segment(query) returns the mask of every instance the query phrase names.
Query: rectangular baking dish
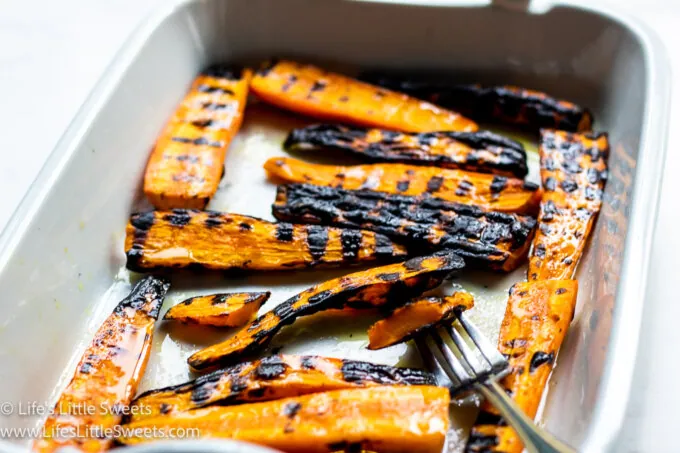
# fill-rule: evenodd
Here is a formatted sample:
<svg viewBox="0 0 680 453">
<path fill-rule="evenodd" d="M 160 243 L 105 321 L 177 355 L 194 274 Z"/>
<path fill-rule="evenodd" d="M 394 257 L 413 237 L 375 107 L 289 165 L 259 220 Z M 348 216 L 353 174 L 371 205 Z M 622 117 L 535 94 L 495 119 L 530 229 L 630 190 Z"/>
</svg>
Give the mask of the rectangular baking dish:
<svg viewBox="0 0 680 453">
<path fill-rule="evenodd" d="M 552 378 L 541 421 L 554 433 L 582 451 L 618 451 L 615 443 L 630 391 L 661 172 L 665 148 L 669 79 L 662 49 L 654 37 L 630 18 L 591 6 L 555 4 L 536 10 L 524 8 L 521 2 L 505 1 L 495 5 L 468 5 L 419 2 L 378 3 L 337 0 L 182 0 L 172 2 L 144 23 L 117 56 L 53 152 L 0 239 L 0 402 L 14 405 L 0 417 L 0 428 L 38 427 L 44 416 L 39 410 L 19 411 L 19 403 L 48 407 L 69 378 L 76 361 L 95 329 L 129 286 L 129 274 L 124 269 L 122 237 L 128 215 L 143 203 L 140 184 L 151 144 L 195 75 L 206 64 L 217 61 L 255 61 L 272 56 L 285 56 L 352 68 L 417 69 L 447 73 L 459 81 L 518 85 L 541 90 L 586 105 L 594 111 L 597 129 L 611 133 L 610 175 L 603 208 L 590 245 L 579 269 L 580 292 L 576 315 Z M 230 149 L 224 185 L 213 208 L 269 217 L 270 191 L 256 212 L 250 208 L 263 192 L 241 192 L 233 166 L 239 164 L 243 175 L 262 184 L 261 163 Z M 264 276 L 233 284 L 241 288 L 278 284 L 282 295 L 311 282 L 286 283 L 290 277 L 279 275 L 272 284 Z M 0 450 L 28 444 L 19 434 L 0 441 Z M 155 379 L 163 381 L 163 370 L 155 367 Z M 500 283 L 505 292 L 515 277 Z M 222 281 L 215 284 L 230 290 L 236 287 Z"/>
</svg>

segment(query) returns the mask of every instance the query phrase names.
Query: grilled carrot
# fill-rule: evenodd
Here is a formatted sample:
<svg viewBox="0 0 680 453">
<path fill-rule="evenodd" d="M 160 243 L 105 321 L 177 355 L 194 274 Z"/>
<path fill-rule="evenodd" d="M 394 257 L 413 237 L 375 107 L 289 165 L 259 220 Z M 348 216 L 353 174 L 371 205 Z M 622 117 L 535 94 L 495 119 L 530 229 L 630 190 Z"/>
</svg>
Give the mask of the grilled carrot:
<svg viewBox="0 0 680 453">
<path fill-rule="evenodd" d="M 348 388 L 374 387 L 380 385 L 435 385 L 434 376 L 426 371 L 408 368 L 399 368 L 353 360 L 312 356 L 276 355 L 250 362 L 246 362 L 213 372 L 186 383 L 146 392 L 134 400 L 130 411 L 133 415 L 129 421 L 134 422 L 163 415 L 171 415 L 208 406 L 223 406 L 251 402 L 267 401 L 308 394 Z"/>
<path fill-rule="evenodd" d="M 269 63 L 256 72 L 251 83 L 251 90 L 261 99 L 278 107 L 320 119 L 371 127 L 378 127 L 409 132 L 446 131 L 477 131 L 477 125 L 459 114 L 411 97 L 367 84 L 339 74 L 328 72 L 314 66 L 285 61 Z"/>
<path fill-rule="evenodd" d="M 372 161 L 395 162 L 419 165 L 428 165 L 445 168 L 461 169 L 524 178 L 528 173 L 525 150 L 520 143 L 488 131 L 468 132 L 457 132 L 453 131 L 416 133 L 402 133 L 381 129 L 368 129 L 332 124 L 318 124 L 291 131 L 283 145 L 287 150 L 328 149 L 344 151 Z"/>
<path fill-rule="evenodd" d="M 460 257 L 449 251 L 445 251 L 426 257 L 414 258 L 402 263 L 393 264 L 361 271 L 321 283 L 289 299 L 270 311 L 260 316 L 224 342 L 208 347 L 193 354 L 188 361 L 191 367 L 197 370 L 203 370 L 225 364 L 260 350 L 267 346 L 284 325 L 293 323 L 296 319 L 329 309 L 352 308 L 388 308 L 437 286 L 451 273 L 462 268 L 465 264 Z"/>
<path fill-rule="evenodd" d="M 536 223 L 534 218 L 482 210 L 474 206 L 452 203 L 433 198 L 420 198 L 369 191 L 351 191 L 320 186 L 291 184 L 279 186 L 273 210 L 274 216 L 279 219 L 313 224 L 336 225 L 352 228 L 361 228 L 387 235 L 417 250 L 425 248 L 453 250 L 469 262 L 479 267 L 505 271 L 513 270 L 526 259 Z"/>
<path fill-rule="evenodd" d="M 548 280 L 517 283 L 511 288 L 510 297 L 502 324 L 498 345 L 499 349 L 510 361 L 511 373 L 500 382 L 517 404 L 531 419 L 535 416 L 557 352 L 565 336 L 574 312 L 578 285 L 576 280 Z M 521 453 L 524 447 L 514 432 L 490 404 L 485 403 L 473 428 L 466 448 L 466 452 L 488 452 Z"/>
<path fill-rule="evenodd" d="M 45 437 L 37 439 L 33 445 L 34 450 L 40 452 L 52 452 L 68 446 L 87 452 L 100 452 L 108 449 L 112 442 L 110 430 L 120 423 L 124 412 L 135 393 L 137 385 L 143 374 L 150 350 L 154 325 L 169 285 L 166 281 L 149 276 L 139 282 L 127 298 L 120 302 L 98 330 L 92 342 L 83 355 L 70 382 L 60 396 L 44 427 Z"/>
<path fill-rule="evenodd" d="M 251 320 L 261 306 L 270 296 L 271 292 L 258 292 L 254 293 L 228 293 L 194 297 L 186 300 L 174 306 L 167 311 L 163 320 L 176 320 L 186 323 L 195 323 L 205 325 L 235 327 L 240 326 Z"/>
<path fill-rule="evenodd" d="M 467 204 L 473 204 L 488 210 L 525 214 L 534 214 L 538 212 L 542 191 L 535 185 L 520 179 L 456 170 L 400 164 L 381 164 L 346 166 L 340 166 L 312 164 L 286 157 L 270 158 L 264 166 L 271 178 L 291 183 L 305 183 L 342 188 L 351 190 L 368 189 L 387 193 L 417 196 L 422 195 L 430 195 L 443 200 Z"/>
<path fill-rule="evenodd" d="M 425 297 L 413 300 L 398 308 L 388 317 L 373 324 L 368 331 L 369 343 L 368 349 L 377 350 L 409 340 L 422 331 L 445 322 L 465 310 L 472 308 L 474 304 L 473 298 L 469 293 L 457 292 L 451 296 L 443 297 Z"/>
<path fill-rule="evenodd" d="M 541 161 L 541 175 L 544 191 L 538 220 L 539 226 L 530 257 L 529 280 L 560 279 L 567 279 L 572 277 L 601 206 L 603 189 L 607 175 L 606 159 L 609 151 L 607 134 L 578 134 L 561 131 L 543 130 L 540 149 Z"/>
<path fill-rule="evenodd" d="M 202 437 L 210 438 L 215 437 L 254 442 L 289 453 L 321 453 L 370 450 L 385 453 L 438 453 L 442 450 L 449 423 L 449 392 L 446 388 L 430 386 L 386 386 L 361 389 L 347 389 L 232 407 L 211 407 L 143 420 L 125 426 L 129 428 L 118 441 L 126 446 L 155 440 L 135 433 L 154 429 L 161 433 L 176 429 L 197 429 Z"/>
<path fill-rule="evenodd" d="M 335 265 L 406 257 L 406 250 L 383 235 L 370 232 L 284 223 L 273 223 L 244 215 L 190 210 L 174 210 L 169 212 L 156 211 L 133 214 L 127 227 L 125 246 L 128 269 L 142 272 L 164 268 L 184 268 L 270 270 L 297 269 L 320 265 Z"/>
<path fill-rule="evenodd" d="M 159 209 L 186 208 L 203 209 L 216 191 L 224 170 L 224 161 L 229 145 L 241 126 L 252 70 L 214 66 L 203 72 L 194 82 L 190 90 L 163 131 L 155 146 L 147 165 L 144 183 L 144 192 L 152 204 Z"/>
<path fill-rule="evenodd" d="M 415 78 L 396 78 L 378 74 L 363 74 L 362 79 L 383 87 L 399 91 L 444 107 L 457 110 L 478 122 L 493 122 L 515 126 L 538 132 L 542 128 L 551 128 L 574 132 L 582 132 L 592 130 L 593 117 L 590 111 L 571 102 L 554 98 L 543 92 L 512 86 L 482 86 L 477 84 L 459 85 L 427 81 Z"/>
</svg>

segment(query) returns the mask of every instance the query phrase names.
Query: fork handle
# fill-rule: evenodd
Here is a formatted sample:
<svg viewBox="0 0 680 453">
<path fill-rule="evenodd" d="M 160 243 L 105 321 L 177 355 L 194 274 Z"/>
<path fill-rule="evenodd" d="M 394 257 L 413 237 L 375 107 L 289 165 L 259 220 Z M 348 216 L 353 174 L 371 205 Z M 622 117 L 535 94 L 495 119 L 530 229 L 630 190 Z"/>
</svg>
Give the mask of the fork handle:
<svg viewBox="0 0 680 453">
<path fill-rule="evenodd" d="M 501 414 L 510 426 L 514 429 L 528 451 L 532 453 L 576 453 L 576 451 L 559 440 L 546 431 L 540 428 L 519 409 L 515 402 L 511 399 L 500 385 L 494 380 L 489 380 L 484 383 L 475 385 L 484 396 Z"/>
</svg>

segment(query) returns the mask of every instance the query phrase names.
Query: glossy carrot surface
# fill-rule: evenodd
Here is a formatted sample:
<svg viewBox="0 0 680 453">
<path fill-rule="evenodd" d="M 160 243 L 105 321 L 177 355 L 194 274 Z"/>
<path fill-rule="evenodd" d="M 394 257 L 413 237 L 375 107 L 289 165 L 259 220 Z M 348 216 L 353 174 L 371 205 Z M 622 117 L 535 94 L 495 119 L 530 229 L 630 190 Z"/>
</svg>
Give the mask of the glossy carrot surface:
<svg viewBox="0 0 680 453">
<path fill-rule="evenodd" d="M 270 62 L 255 73 L 251 83 L 251 90 L 261 99 L 278 107 L 320 119 L 363 126 L 379 127 L 408 132 L 449 131 L 475 131 L 479 128 L 474 122 L 457 113 L 441 108 L 422 100 L 365 83 L 337 73 L 329 72 L 315 66 L 288 61 Z"/>
<path fill-rule="evenodd" d="M 544 191 L 538 220 L 539 226 L 533 243 L 528 274 L 530 280 L 559 279 L 571 279 L 581 257 L 601 206 L 604 187 L 607 176 L 607 159 L 609 151 L 607 134 L 580 134 L 561 131 L 543 130 L 540 149 L 541 161 L 541 175 Z"/>
<path fill-rule="evenodd" d="M 387 453 L 441 453 L 449 424 L 449 392 L 447 388 L 430 386 L 385 386 L 360 389 L 339 390 L 232 407 L 211 407 L 138 421 L 125 426 L 133 433 L 147 428 L 169 433 L 171 429 L 194 429 L 201 438 L 224 438 L 252 442 L 268 446 L 287 453 L 327 453 L 341 451 L 357 452 L 365 450 Z M 123 444 L 132 445 L 150 441 L 155 439 L 132 434 L 117 439 Z"/>
<path fill-rule="evenodd" d="M 558 350 L 564 339 L 573 316 L 576 300 L 578 285 L 576 280 L 547 280 L 517 283 L 511 288 L 510 297 L 502 324 L 498 343 L 499 351 L 507 357 L 510 363 L 511 373 L 500 382 L 521 409 L 531 418 L 535 417 L 539 405 Z M 473 428 L 465 452 L 484 452 L 521 453 L 524 447 L 515 433 L 490 404 L 485 403 Z"/>
<path fill-rule="evenodd" d="M 224 170 L 224 162 L 228 147 L 241 126 L 248 93 L 248 88 L 252 72 L 248 69 L 214 66 L 204 71 L 193 83 L 188 93 L 159 137 L 148 161 L 144 181 L 144 191 L 148 199 L 157 209 L 190 208 L 203 209 L 216 191 Z"/>
<path fill-rule="evenodd" d="M 114 429 L 121 421 L 143 375 L 150 351 L 154 325 L 169 285 L 166 281 L 147 276 L 135 286 L 129 296 L 120 302 L 98 330 L 92 342 L 85 351 L 71 380 L 62 393 L 44 427 L 45 437 L 36 440 L 33 445 L 35 451 L 47 453 L 69 446 L 90 453 L 105 451 L 112 445 Z"/>
<path fill-rule="evenodd" d="M 287 157 L 276 157 L 268 160 L 263 166 L 273 180 L 294 183 L 306 183 L 352 190 L 361 189 L 368 189 L 386 193 L 416 196 L 430 196 L 453 202 L 476 205 L 484 209 L 496 211 L 523 214 L 537 214 L 542 192 L 537 185 L 515 178 L 434 167 L 391 163 L 346 166 L 313 164 Z"/>
</svg>

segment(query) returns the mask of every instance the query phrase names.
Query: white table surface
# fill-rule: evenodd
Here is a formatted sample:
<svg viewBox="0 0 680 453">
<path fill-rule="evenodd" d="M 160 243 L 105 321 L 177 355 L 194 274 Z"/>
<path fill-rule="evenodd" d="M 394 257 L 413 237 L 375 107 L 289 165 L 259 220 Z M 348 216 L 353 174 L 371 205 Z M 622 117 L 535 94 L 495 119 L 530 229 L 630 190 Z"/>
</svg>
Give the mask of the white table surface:
<svg viewBox="0 0 680 453">
<path fill-rule="evenodd" d="M 0 227 L 4 226 L 68 124 L 129 33 L 161 0 L 0 0 L 0 149 Z M 626 414 L 626 420 L 618 452 L 680 452 L 680 447 L 672 434 L 677 428 L 680 387 L 677 383 L 680 375 L 680 296 L 674 290 L 680 277 L 680 237 L 679 232 L 680 216 L 680 83 L 674 89 L 668 152 L 661 199 L 661 206 L 652 256 L 652 266 L 645 306 L 637 370 L 634 381 L 634 395 Z M 674 79 L 680 82 L 680 1 L 671 0 L 600 0 L 612 2 L 632 11 L 650 25 L 664 41 L 673 67 Z"/>
</svg>

